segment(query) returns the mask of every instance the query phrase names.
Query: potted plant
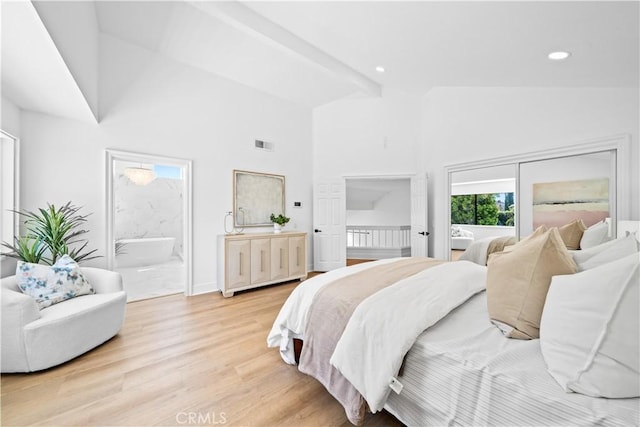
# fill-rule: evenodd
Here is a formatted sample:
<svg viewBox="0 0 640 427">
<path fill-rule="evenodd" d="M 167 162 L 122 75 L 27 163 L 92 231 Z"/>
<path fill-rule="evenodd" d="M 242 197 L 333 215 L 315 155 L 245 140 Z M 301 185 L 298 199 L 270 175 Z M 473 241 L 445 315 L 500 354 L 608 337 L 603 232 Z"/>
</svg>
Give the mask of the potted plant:
<svg viewBox="0 0 640 427">
<path fill-rule="evenodd" d="M 274 233 L 280 233 L 281 231 L 283 226 L 290 221 L 290 218 L 283 215 L 284 214 L 280 214 L 277 216 L 272 213 L 270 217 L 270 219 L 273 223 L 274 227 Z"/>
<path fill-rule="evenodd" d="M 88 216 L 77 214 L 81 208 L 68 203 L 59 208 L 47 203 L 47 208 L 41 208 L 36 212 L 26 211 L 13 211 L 17 214 L 25 218 L 24 222 L 25 234 L 21 236 L 15 236 L 13 245 L 5 241 L 1 244 L 12 251 L 5 255 L 30 263 L 40 263 L 52 265 L 63 255 L 68 255 L 77 262 L 93 259 L 98 257 L 93 255 L 98 249 L 87 250 L 88 241 L 79 237 L 89 231 L 81 228 Z"/>
</svg>

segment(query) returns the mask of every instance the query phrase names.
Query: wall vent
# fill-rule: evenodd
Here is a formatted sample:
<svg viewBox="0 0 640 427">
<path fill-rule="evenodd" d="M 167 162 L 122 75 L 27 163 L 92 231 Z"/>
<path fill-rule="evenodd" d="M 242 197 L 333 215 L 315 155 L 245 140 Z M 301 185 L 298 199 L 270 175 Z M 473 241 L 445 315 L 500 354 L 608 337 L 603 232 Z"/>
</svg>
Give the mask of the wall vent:
<svg viewBox="0 0 640 427">
<path fill-rule="evenodd" d="M 274 151 L 274 143 L 261 140 L 255 140 L 255 148 L 260 150 L 267 151 Z"/>
</svg>

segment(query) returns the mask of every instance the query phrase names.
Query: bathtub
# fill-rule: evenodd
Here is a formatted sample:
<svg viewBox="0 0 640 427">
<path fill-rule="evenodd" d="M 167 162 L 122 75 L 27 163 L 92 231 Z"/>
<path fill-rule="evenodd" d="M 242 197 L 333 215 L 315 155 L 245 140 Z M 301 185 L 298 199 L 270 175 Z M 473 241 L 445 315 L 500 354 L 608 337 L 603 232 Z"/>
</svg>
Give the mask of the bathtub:
<svg viewBox="0 0 640 427">
<path fill-rule="evenodd" d="M 170 260 L 174 250 L 175 241 L 175 237 L 159 237 L 155 238 L 123 239 L 116 241 L 124 246 L 118 251 L 123 253 L 116 255 L 116 268 L 145 266 L 164 263 Z"/>
</svg>

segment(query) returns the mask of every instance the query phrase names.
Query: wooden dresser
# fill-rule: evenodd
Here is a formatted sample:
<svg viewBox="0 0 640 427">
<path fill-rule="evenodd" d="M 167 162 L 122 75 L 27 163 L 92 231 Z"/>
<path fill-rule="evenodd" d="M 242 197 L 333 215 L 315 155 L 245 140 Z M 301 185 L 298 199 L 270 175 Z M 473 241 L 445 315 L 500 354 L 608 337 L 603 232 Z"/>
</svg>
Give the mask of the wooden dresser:
<svg viewBox="0 0 640 427">
<path fill-rule="evenodd" d="M 217 258 L 217 284 L 225 297 L 232 297 L 235 291 L 243 290 L 296 279 L 304 280 L 307 276 L 307 234 L 303 232 L 293 232 L 228 235 L 218 235 Z"/>
</svg>

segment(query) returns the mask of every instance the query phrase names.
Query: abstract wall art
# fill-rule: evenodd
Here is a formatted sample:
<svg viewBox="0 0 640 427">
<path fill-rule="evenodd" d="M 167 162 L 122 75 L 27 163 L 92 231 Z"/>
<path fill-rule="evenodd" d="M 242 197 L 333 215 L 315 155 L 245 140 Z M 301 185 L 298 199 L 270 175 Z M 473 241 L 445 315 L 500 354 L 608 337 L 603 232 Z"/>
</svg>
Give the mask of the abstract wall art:
<svg viewBox="0 0 640 427">
<path fill-rule="evenodd" d="M 590 226 L 610 216 L 609 201 L 609 178 L 590 179 L 570 181 L 539 183 L 533 183 L 533 225 L 534 229 L 544 224 L 548 227 L 560 227 L 576 219 L 582 219 L 586 226 Z"/>
</svg>

